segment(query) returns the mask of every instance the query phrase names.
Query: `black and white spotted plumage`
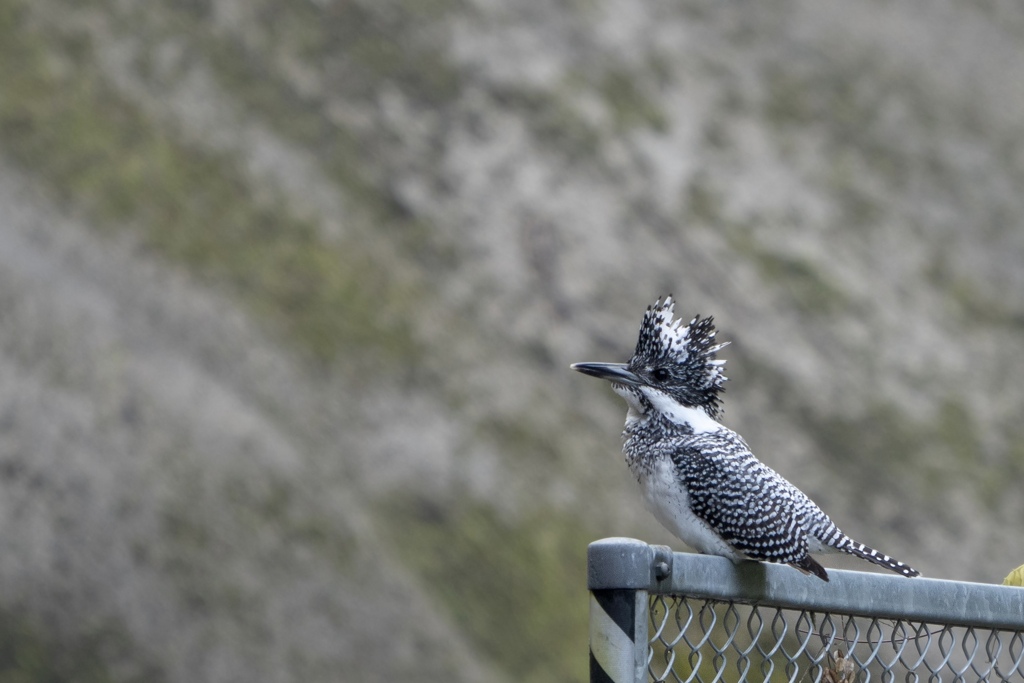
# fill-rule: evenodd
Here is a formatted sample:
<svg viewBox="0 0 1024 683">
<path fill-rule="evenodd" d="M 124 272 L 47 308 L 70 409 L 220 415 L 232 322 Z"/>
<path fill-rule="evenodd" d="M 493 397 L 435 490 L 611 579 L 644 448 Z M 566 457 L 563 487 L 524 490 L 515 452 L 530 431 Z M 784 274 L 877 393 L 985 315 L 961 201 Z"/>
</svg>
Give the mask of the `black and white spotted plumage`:
<svg viewBox="0 0 1024 683">
<path fill-rule="evenodd" d="M 720 395 L 724 381 L 723 362 L 714 356 L 726 344 L 714 344 L 715 330 L 712 319 L 695 317 L 686 327 L 673 318 L 674 301 L 668 297 L 646 311 L 634 357 L 627 364 L 579 363 L 573 369 L 611 381 L 614 390 L 629 403 L 623 449 L 629 467 L 637 478 L 649 509 L 669 530 L 698 551 L 732 558 L 785 563 L 829 581 L 827 573 L 810 553 L 846 552 L 908 577 L 917 576 L 917 570 L 847 537 L 811 499 L 753 455 L 743 438 L 719 423 Z"/>
</svg>

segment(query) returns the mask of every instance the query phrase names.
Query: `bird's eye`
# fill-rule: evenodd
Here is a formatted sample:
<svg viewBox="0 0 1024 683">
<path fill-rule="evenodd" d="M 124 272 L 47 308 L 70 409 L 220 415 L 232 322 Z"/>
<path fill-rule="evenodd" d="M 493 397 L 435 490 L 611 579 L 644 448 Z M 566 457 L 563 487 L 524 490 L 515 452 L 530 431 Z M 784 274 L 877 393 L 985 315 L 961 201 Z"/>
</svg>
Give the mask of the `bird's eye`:
<svg viewBox="0 0 1024 683">
<path fill-rule="evenodd" d="M 662 367 L 654 369 L 651 374 L 652 378 L 656 381 L 661 382 L 667 381 L 670 377 L 670 372 L 666 369 Z"/>
</svg>

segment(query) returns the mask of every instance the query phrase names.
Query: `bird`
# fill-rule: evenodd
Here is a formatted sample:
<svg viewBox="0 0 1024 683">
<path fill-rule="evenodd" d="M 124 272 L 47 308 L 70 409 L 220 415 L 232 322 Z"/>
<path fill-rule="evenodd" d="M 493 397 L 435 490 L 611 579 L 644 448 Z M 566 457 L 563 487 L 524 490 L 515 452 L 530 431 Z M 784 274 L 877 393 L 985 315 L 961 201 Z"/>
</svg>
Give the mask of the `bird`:
<svg viewBox="0 0 1024 683">
<path fill-rule="evenodd" d="M 919 576 L 919 571 L 846 535 L 806 494 L 756 457 L 742 437 L 720 423 L 725 361 L 715 356 L 731 342 L 717 343 L 713 317 L 694 316 L 687 325 L 674 317 L 675 300 L 669 295 L 646 309 L 633 357 L 626 363 L 575 362 L 570 369 L 611 382 L 612 390 L 628 404 L 622 450 L 629 468 L 638 481 L 646 505 L 658 521 L 683 542 L 700 553 L 723 556 L 737 562 L 748 560 L 786 564 L 828 582 L 829 574 L 811 553 L 847 553 L 908 577 Z"/>
</svg>

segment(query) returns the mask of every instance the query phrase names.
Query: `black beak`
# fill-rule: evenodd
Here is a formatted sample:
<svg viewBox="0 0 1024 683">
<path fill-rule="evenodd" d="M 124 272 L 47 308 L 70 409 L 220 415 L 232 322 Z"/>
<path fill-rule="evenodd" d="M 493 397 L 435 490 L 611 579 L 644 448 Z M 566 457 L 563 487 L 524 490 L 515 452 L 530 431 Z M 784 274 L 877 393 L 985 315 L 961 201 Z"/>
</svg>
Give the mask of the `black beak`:
<svg viewBox="0 0 1024 683">
<path fill-rule="evenodd" d="M 615 363 L 599 363 L 591 362 L 589 363 L 577 363 L 570 365 L 571 369 L 575 370 L 584 374 L 603 379 L 616 383 L 627 385 L 639 385 L 643 384 L 640 378 L 635 374 L 629 370 L 627 364 Z"/>
</svg>

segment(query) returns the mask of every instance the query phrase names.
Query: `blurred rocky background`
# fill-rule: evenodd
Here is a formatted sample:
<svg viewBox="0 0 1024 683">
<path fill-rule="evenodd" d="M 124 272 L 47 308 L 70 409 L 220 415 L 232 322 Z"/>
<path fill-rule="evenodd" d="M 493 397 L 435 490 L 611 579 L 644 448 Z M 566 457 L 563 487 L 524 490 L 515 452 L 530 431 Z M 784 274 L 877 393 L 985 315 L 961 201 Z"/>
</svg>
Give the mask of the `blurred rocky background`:
<svg viewBox="0 0 1024 683">
<path fill-rule="evenodd" d="M 583 681 L 586 675 L 585 548 L 592 539 L 625 534 L 678 547 L 644 510 L 619 452 L 624 405 L 604 384 L 568 371 L 569 362 L 627 359 L 645 306 L 673 292 L 681 315 L 713 314 L 730 346 L 725 419 L 763 458 L 812 495 L 846 531 L 936 577 L 997 582 L 1024 559 L 1024 419 L 1024 6 L 1015 0 L 761 0 L 292 0 L 0 0 L 0 681 Z M 870 567 L 827 557 L 829 566 Z"/>
</svg>

